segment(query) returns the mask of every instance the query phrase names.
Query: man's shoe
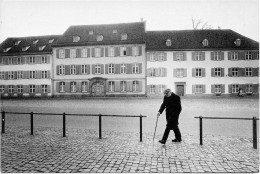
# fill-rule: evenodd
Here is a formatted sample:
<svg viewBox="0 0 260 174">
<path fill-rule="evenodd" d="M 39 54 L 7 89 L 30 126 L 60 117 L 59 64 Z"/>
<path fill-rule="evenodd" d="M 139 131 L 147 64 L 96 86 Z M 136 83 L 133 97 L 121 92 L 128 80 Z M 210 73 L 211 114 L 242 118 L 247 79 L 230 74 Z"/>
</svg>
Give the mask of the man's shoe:
<svg viewBox="0 0 260 174">
<path fill-rule="evenodd" d="M 159 141 L 161 144 L 165 144 L 167 142 L 163 140 L 159 140 Z"/>
<path fill-rule="evenodd" d="M 183 140 L 179 139 L 176 139 L 172 140 L 172 142 L 181 142 Z"/>
</svg>

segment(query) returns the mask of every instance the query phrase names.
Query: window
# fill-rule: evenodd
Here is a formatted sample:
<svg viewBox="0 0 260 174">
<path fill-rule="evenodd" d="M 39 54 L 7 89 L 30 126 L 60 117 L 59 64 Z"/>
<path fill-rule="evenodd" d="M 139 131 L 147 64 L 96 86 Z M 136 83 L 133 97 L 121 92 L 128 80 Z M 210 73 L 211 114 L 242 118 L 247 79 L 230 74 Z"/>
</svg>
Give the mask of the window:
<svg viewBox="0 0 260 174">
<path fill-rule="evenodd" d="M 155 61 L 155 53 L 150 53 L 150 61 Z"/>
<path fill-rule="evenodd" d="M 101 57 L 101 48 L 95 48 L 95 57 Z"/>
<path fill-rule="evenodd" d="M 139 68 L 138 64 L 133 64 L 133 68 L 132 69 L 134 74 L 135 74 L 139 73 Z"/>
<path fill-rule="evenodd" d="M 126 47 L 120 47 L 120 56 L 126 56 L 127 55 L 126 51 Z"/>
<path fill-rule="evenodd" d="M 7 52 L 13 47 L 8 47 L 10 48 L 3 49 L 3 52 Z"/>
<path fill-rule="evenodd" d="M 134 56 L 138 56 L 139 54 L 139 50 L 137 46 L 133 46 L 135 47 L 132 47 L 132 55 Z"/>
<path fill-rule="evenodd" d="M 195 71 L 195 77 L 202 77 L 202 69 L 200 68 L 196 68 Z"/>
<path fill-rule="evenodd" d="M 14 86 L 13 85 L 9 85 L 8 88 L 8 93 L 14 93 Z"/>
<path fill-rule="evenodd" d="M 257 53 L 257 58 L 255 59 L 259 60 L 259 50 Z"/>
<path fill-rule="evenodd" d="M 0 85 L 0 93 L 4 93 L 4 85 Z"/>
<path fill-rule="evenodd" d="M 109 81 L 108 84 L 108 88 L 109 92 L 114 92 L 115 85 L 114 81 Z"/>
<path fill-rule="evenodd" d="M 247 77 L 251 77 L 252 75 L 252 68 L 245 68 L 245 74 Z"/>
<path fill-rule="evenodd" d="M 70 85 L 71 92 L 76 92 L 76 82 L 71 82 Z"/>
<path fill-rule="evenodd" d="M 70 65 L 70 73 L 71 75 L 75 75 L 76 73 L 76 65 Z"/>
<path fill-rule="evenodd" d="M 238 93 L 239 88 L 238 85 L 238 84 L 233 84 L 232 87 L 232 93 Z"/>
<path fill-rule="evenodd" d="M 80 38 L 79 36 L 73 36 L 73 42 L 77 42 L 81 39 Z"/>
<path fill-rule="evenodd" d="M 71 59 L 72 58 L 76 58 L 76 49 L 71 49 L 70 54 Z"/>
<path fill-rule="evenodd" d="M 108 67 L 108 73 L 110 74 L 114 74 L 115 68 L 114 64 L 109 64 Z"/>
<path fill-rule="evenodd" d="M 213 52 L 213 60 L 218 60 L 216 61 L 221 60 L 221 57 L 220 52 Z"/>
<path fill-rule="evenodd" d="M 168 39 L 166 41 L 166 46 L 168 46 L 168 47 L 172 45 L 171 41 L 172 40 Z"/>
<path fill-rule="evenodd" d="M 41 71 L 41 78 L 43 79 L 47 79 L 48 77 L 48 72 L 46 71 Z"/>
<path fill-rule="evenodd" d="M 42 88 L 41 93 L 48 93 L 47 89 L 47 85 L 41 85 L 41 90 Z"/>
<path fill-rule="evenodd" d="M 97 41 L 102 41 L 103 39 L 103 35 L 97 35 L 97 39 L 96 37 Z"/>
<path fill-rule="evenodd" d="M 221 77 L 221 68 L 215 68 L 214 71 L 214 76 L 217 77 Z"/>
<path fill-rule="evenodd" d="M 49 39 L 49 43 L 53 43 L 54 39 L 51 39 L 50 41 Z"/>
<path fill-rule="evenodd" d="M 88 49 L 87 48 L 83 48 L 81 52 L 81 57 L 87 57 L 88 51 L 87 52 Z"/>
<path fill-rule="evenodd" d="M 114 52 L 114 48 L 113 47 L 109 47 L 108 50 L 108 56 L 110 57 L 114 57 L 115 56 Z"/>
<path fill-rule="evenodd" d="M 65 65 L 59 65 L 59 75 L 65 75 Z"/>
<path fill-rule="evenodd" d="M 159 91 L 159 93 L 163 93 L 164 92 L 166 87 L 164 86 L 166 85 L 158 85 Z"/>
<path fill-rule="evenodd" d="M 215 85 L 215 93 L 221 93 L 221 85 Z"/>
<path fill-rule="evenodd" d="M 29 57 L 29 64 L 35 64 L 35 58 L 36 57 L 33 56 Z"/>
<path fill-rule="evenodd" d="M 23 72 L 22 71 L 18 71 L 17 74 L 17 79 L 23 79 Z"/>
<path fill-rule="evenodd" d="M 20 45 L 18 44 L 22 41 L 17 41 L 16 40 L 15 45 Z"/>
<path fill-rule="evenodd" d="M 133 81 L 133 92 L 137 92 L 138 88 L 138 81 Z"/>
<path fill-rule="evenodd" d="M 0 65 L 4 63 L 3 58 L 4 60 L 3 56 L 1 59 L 0 57 Z"/>
<path fill-rule="evenodd" d="M 236 76 L 234 77 L 238 76 L 238 68 L 233 68 L 231 69 L 232 73 L 232 76 Z"/>
<path fill-rule="evenodd" d="M 14 72 L 8 72 L 8 79 L 14 79 Z"/>
<path fill-rule="evenodd" d="M 26 46 L 28 47 L 24 47 L 23 46 L 22 51 L 27 51 L 28 50 L 30 46 Z"/>
<path fill-rule="evenodd" d="M 208 46 L 208 40 L 206 39 L 204 39 L 202 43 L 204 47 Z"/>
<path fill-rule="evenodd" d="M 46 46 L 47 45 L 44 45 L 39 47 L 39 51 L 43 51 Z"/>
<path fill-rule="evenodd" d="M 121 74 L 125 74 L 126 72 L 126 68 L 125 64 L 121 64 L 120 68 L 120 72 Z"/>
<path fill-rule="evenodd" d="M 126 92 L 127 86 L 127 85 L 126 81 L 121 81 L 120 85 L 121 91 L 122 92 Z"/>
<path fill-rule="evenodd" d="M 176 77 L 184 77 L 184 69 L 176 69 Z"/>
<path fill-rule="evenodd" d="M 156 68 L 150 68 L 150 70 L 149 74 L 151 77 L 155 77 L 156 75 Z"/>
<path fill-rule="evenodd" d="M 127 40 L 127 34 L 121 34 L 121 40 Z"/>
<path fill-rule="evenodd" d="M 34 42 L 33 40 L 33 44 L 37 44 L 39 40 L 35 40 Z"/>
<path fill-rule="evenodd" d="M 235 42 L 234 42 L 236 46 L 240 46 L 241 45 L 241 41 L 238 37 L 238 40 L 237 38 Z"/>
<path fill-rule="evenodd" d="M 178 53 L 177 51 L 176 56 L 177 61 L 183 61 L 184 60 L 184 56 L 183 53 L 179 52 Z"/>
<path fill-rule="evenodd" d="M 61 92 L 65 92 L 65 82 L 60 82 L 59 85 L 59 91 Z"/>
<path fill-rule="evenodd" d="M 65 50 L 64 49 L 60 49 L 59 52 L 59 58 L 65 58 Z"/>
<path fill-rule="evenodd" d="M 245 60 L 252 60 L 252 52 L 247 51 L 246 53 L 245 51 Z"/>
<path fill-rule="evenodd" d="M 17 64 L 22 64 L 22 57 L 17 57 Z"/>
<path fill-rule="evenodd" d="M 195 85 L 195 93 L 202 93 L 203 92 L 202 85 Z"/>
<path fill-rule="evenodd" d="M 159 53 L 158 58 L 159 61 L 164 61 L 164 53 Z"/>
<path fill-rule="evenodd" d="M 0 79 L 4 80 L 5 76 L 5 72 L 0 72 Z"/>
<path fill-rule="evenodd" d="M 14 58 L 13 57 L 9 57 L 8 60 L 8 64 L 12 65 L 14 62 Z"/>
<path fill-rule="evenodd" d="M 232 52 L 231 55 L 231 60 L 238 60 L 239 55 L 238 52 Z"/>
<path fill-rule="evenodd" d="M 89 35 L 93 35 L 94 33 L 92 29 L 90 32 L 89 30 Z"/>
<path fill-rule="evenodd" d="M 29 93 L 35 93 L 35 85 L 29 85 Z"/>
<path fill-rule="evenodd" d="M 246 84 L 246 91 L 244 92 L 248 93 L 252 93 L 253 91 L 253 85 L 251 84 Z"/>
<path fill-rule="evenodd" d="M 88 82 L 84 81 L 83 83 L 82 81 L 82 92 L 88 92 Z"/>
<path fill-rule="evenodd" d="M 101 66 L 102 65 L 99 64 L 95 65 L 95 74 L 101 74 Z"/>
<path fill-rule="evenodd" d="M 81 65 L 81 74 L 87 74 L 87 69 L 88 71 L 87 65 Z"/>
<path fill-rule="evenodd" d="M 41 63 L 44 63 L 42 64 L 47 63 L 47 56 L 42 56 L 41 59 Z"/>
<path fill-rule="evenodd" d="M 23 85 L 17 85 L 17 93 L 23 93 Z"/>
<path fill-rule="evenodd" d="M 203 52 L 195 52 L 195 60 L 197 61 L 199 61 L 203 60 L 202 53 Z"/>
<path fill-rule="evenodd" d="M 150 85 L 150 92 L 151 94 L 155 94 L 156 85 Z"/>
<path fill-rule="evenodd" d="M 30 71 L 29 74 L 29 78 L 32 79 L 36 78 L 36 71 Z"/>
</svg>

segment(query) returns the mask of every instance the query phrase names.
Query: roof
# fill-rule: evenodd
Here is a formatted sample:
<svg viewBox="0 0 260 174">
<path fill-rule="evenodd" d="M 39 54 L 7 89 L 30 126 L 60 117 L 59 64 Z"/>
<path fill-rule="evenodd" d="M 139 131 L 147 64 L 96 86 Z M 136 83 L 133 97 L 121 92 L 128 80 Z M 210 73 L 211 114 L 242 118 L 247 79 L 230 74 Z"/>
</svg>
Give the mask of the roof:
<svg viewBox="0 0 260 174">
<path fill-rule="evenodd" d="M 209 49 L 207 50 L 214 49 L 228 49 L 233 50 L 240 49 L 238 50 L 245 49 L 259 49 L 259 43 L 255 41 L 237 33 L 231 30 L 223 30 L 217 29 L 219 30 L 186 30 L 164 31 L 147 31 L 146 40 L 146 49 L 149 50 L 194 50 L 198 49 L 202 50 Z M 208 39 L 208 46 L 204 47 L 202 43 L 204 39 Z M 238 39 L 242 40 L 241 41 L 241 45 L 237 47 L 234 42 Z M 171 46 L 166 46 L 166 40 L 170 39 L 172 44 Z"/>
<path fill-rule="evenodd" d="M 0 55 L 11 55 L 22 54 L 20 55 L 29 54 L 47 54 L 52 52 L 52 44 L 54 44 L 60 36 L 61 35 L 50 35 L 46 36 L 40 36 L 20 37 L 16 37 L 8 38 L 0 44 Z M 28 46 L 30 47 L 25 51 L 23 51 L 23 48 L 29 47 Z M 40 47 L 44 49 L 41 50 L 39 49 Z M 50 41 L 53 40 L 53 41 L 51 44 Z M 6 52 L 4 51 L 5 49 L 6 51 Z"/>
<path fill-rule="evenodd" d="M 119 44 L 141 43 L 145 43 L 145 22 L 137 22 L 133 23 L 129 23 L 111 24 L 89 25 L 84 25 L 70 26 L 65 32 L 58 40 L 53 46 L 71 46 L 92 45 L 98 45 Z M 77 42 L 73 42 L 73 36 L 79 36 L 80 40 Z M 125 40 L 121 40 L 121 34 L 127 34 L 127 39 Z M 103 40 L 101 41 L 97 41 L 97 37 L 98 35 L 102 35 L 103 36 Z M 93 31 L 93 34 L 90 34 L 91 31 Z M 112 32 L 116 30 L 116 33 Z"/>
</svg>

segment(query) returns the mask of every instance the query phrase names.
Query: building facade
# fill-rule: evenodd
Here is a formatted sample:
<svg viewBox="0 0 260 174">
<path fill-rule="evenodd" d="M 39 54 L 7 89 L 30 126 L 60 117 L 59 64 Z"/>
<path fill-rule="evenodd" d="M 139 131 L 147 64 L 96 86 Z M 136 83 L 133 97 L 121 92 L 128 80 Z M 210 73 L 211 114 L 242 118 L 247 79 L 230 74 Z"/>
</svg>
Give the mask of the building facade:
<svg viewBox="0 0 260 174">
<path fill-rule="evenodd" d="M 51 66 L 52 56 L 52 49 L 51 45 L 56 41 L 59 36 L 53 35 L 51 36 L 39 36 L 33 37 L 11 38 L 6 39 L 0 46 L 0 89 L 1 97 L 24 97 L 28 96 L 32 97 L 39 96 L 51 96 L 52 94 L 51 85 L 52 87 L 52 70 Z"/>
<path fill-rule="evenodd" d="M 233 94 L 237 94 L 239 89 L 242 89 L 243 93 L 249 95 L 254 94 L 258 94 L 259 90 L 259 44 L 256 42 L 230 30 L 186 30 L 182 31 L 161 31 L 147 32 L 147 92 L 149 96 L 160 95 L 166 87 L 171 89 L 180 96 L 189 95 L 210 94 L 210 95 Z"/>
<path fill-rule="evenodd" d="M 103 25 L 74 26 L 70 27 L 59 39 L 53 46 L 53 61 L 54 75 L 53 96 L 64 96 L 66 95 L 100 97 L 111 96 L 146 96 L 146 77 L 145 73 L 146 67 L 145 42 L 145 25 L 142 21 L 137 23 Z"/>
</svg>

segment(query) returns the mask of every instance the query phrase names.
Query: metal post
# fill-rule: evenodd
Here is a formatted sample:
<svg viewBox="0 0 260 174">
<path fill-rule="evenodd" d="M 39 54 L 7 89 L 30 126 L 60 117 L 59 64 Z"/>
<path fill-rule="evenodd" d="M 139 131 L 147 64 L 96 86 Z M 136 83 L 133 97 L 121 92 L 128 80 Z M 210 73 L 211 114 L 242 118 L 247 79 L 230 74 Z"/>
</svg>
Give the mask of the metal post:
<svg viewBox="0 0 260 174">
<path fill-rule="evenodd" d="M 140 115 L 140 142 L 142 142 L 142 115 Z"/>
<path fill-rule="evenodd" d="M 202 129 L 202 116 L 199 117 L 200 121 L 200 145 L 203 145 L 202 132 L 203 134 Z"/>
<path fill-rule="evenodd" d="M 30 113 L 31 127 L 31 135 L 33 135 L 33 112 Z"/>
<path fill-rule="evenodd" d="M 253 117 L 253 148 L 256 149 L 257 149 L 257 130 L 256 117 Z"/>
<path fill-rule="evenodd" d="M 99 114 L 99 139 L 103 138 L 102 137 L 102 123 L 101 114 Z"/>
<path fill-rule="evenodd" d="M 5 111 L 2 111 L 2 133 L 5 133 Z"/>
<path fill-rule="evenodd" d="M 64 111 L 63 116 L 63 137 L 66 137 L 66 115 Z"/>
</svg>

